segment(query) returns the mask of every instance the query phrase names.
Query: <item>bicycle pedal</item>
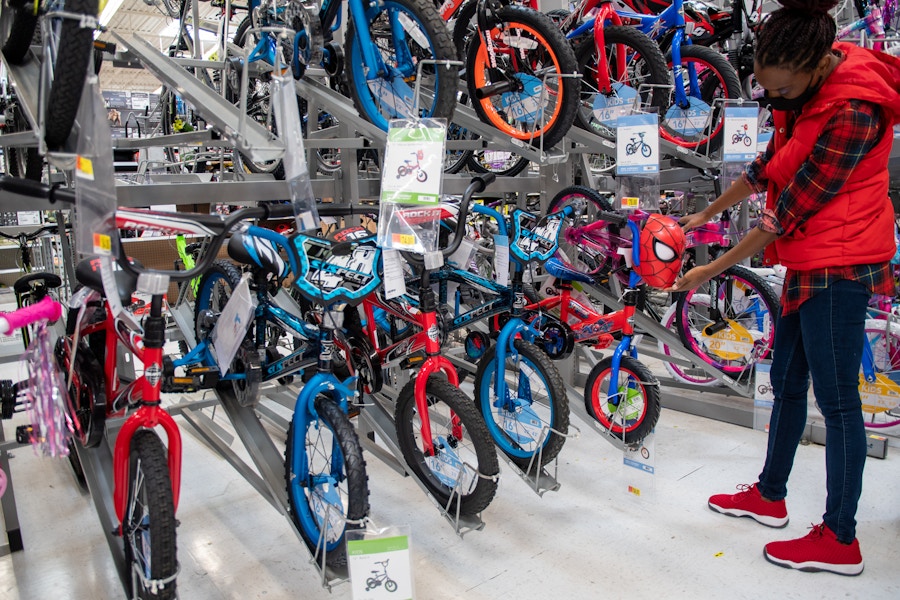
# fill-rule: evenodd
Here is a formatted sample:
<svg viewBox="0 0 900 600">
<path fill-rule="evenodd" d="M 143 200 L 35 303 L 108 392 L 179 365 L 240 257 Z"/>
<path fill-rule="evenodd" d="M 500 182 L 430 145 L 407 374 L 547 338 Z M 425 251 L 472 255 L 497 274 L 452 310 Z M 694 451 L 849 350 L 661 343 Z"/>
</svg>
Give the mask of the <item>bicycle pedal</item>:
<svg viewBox="0 0 900 600">
<path fill-rule="evenodd" d="M 28 444 L 32 442 L 34 431 L 34 426 L 30 424 L 26 425 L 21 425 L 16 427 L 16 431 L 15 436 L 17 443 L 22 444 Z"/>
</svg>

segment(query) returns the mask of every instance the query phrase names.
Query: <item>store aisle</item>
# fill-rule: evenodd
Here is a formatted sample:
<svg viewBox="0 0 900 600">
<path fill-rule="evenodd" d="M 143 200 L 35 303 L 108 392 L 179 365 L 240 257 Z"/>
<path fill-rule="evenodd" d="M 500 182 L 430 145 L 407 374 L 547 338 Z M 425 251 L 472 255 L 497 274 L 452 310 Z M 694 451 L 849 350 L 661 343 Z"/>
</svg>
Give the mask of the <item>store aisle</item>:
<svg viewBox="0 0 900 600">
<path fill-rule="evenodd" d="M 735 484 L 756 481 L 765 446 L 764 433 L 665 410 L 656 433 L 657 472 L 651 499 L 639 500 L 628 494 L 621 454 L 586 428 L 564 448 L 559 465 L 560 490 L 539 498 L 506 467 L 497 498 L 484 514 L 485 528 L 460 540 L 409 478 L 403 478 L 367 453 L 374 520 L 380 525 L 410 525 L 417 599 L 526 600 L 545 598 L 783 598 L 900 598 L 900 450 L 893 447 L 886 460 L 868 459 L 858 529 L 867 568 L 859 578 L 800 573 L 768 564 L 761 554 L 765 542 L 804 535 L 810 523 L 820 523 L 824 505 L 824 448 L 816 445 L 800 447 L 788 500 L 791 522 L 785 530 L 770 530 L 750 520 L 719 516 L 705 507 L 708 495 L 733 489 Z M 179 518 L 180 599 L 184 600 L 243 599 L 350 599 L 349 585 L 342 585 L 330 593 L 320 587 L 305 550 L 284 519 L 226 464 L 189 434 L 185 436 L 184 478 Z M 42 600 L 46 598 L 90 600 L 122 598 L 90 498 L 79 494 L 65 461 L 35 458 L 30 448 L 20 448 L 12 461 L 25 551 L 0 558 L 0 599 Z"/>
</svg>

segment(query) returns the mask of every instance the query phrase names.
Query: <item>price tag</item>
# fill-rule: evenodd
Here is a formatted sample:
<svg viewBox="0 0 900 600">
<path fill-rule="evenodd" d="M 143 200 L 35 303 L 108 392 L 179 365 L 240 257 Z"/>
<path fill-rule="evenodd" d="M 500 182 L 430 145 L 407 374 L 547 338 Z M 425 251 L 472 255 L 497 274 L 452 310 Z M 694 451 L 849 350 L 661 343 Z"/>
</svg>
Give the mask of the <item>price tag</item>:
<svg viewBox="0 0 900 600">
<path fill-rule="evenodd" d="M 507 235 L 494 235 L 494 270 L 496 283 L 503 286 L 509 285 L 509 239 Z"/>
<path fill-rule="evenodd" d="M 410 555 L 409 527 L 387 528 L 377 532 L 353 530 L 347 532 L 347 553 L 353 600 L 412 600 L 415 596 Z"/>
<path fill-rule="evenodd" d="M 619 117 L 617 123 L 617 160 L 616 171 L 618 175 L 643 175 L 659 173 L 659 135 L 658 116 L 654 114 L 638 114 Z"/>
<path fill-rule="evenodd" d="M 383 280 L 385 288 L 385 298 L 390 299 L 401 296 L 406 294 L 405 280 L 403 264 L 398 250 L 386 249 L 382 252 L 383 262 Z"/>
<path fill-rule="evenodd" d="M 622 197 L 620 200 L 620 208 L 627 210 L 635 210 L 639 208 L 640 201 L 638 197 Z"/>
<path fill-rule="evenodd" d="M 436 204 L 440 199 L 446 126 L 419 126 L 412 124 L 405 126 L 394 127 L 392 122 L 388 135 L 382 179 L 381 202 L 393 202 L 407 204 Z"/>
<path fill-rule="evenodd" d="M 747 162 L 753 160 L 757 154 L 758 132 L 758 116 L 759 108 L 756 103 L 744 103 L 740 105 L 726 104 L 724 112 L 724 128 L 723 161 L 728 162 Z"/>
</svg>

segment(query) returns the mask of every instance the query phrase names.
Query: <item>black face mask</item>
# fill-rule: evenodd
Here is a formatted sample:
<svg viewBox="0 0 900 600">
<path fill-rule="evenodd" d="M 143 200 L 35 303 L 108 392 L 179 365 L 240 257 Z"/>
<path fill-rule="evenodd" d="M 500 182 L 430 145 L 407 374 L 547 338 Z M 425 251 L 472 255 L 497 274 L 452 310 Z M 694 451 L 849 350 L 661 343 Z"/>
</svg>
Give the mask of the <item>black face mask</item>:
<svg viewBox="0 0 900 600">
<path fill-rule="evenodd" d="M 814 88 L 811 79 L 805 91 L 795 98 L 788 99 L 781 97 L 773 98 L 768 95 L 768 91 L 764 94 L 764 100 L 771 109 L 785 111 L 798 111 L 817 93 L 821 86 L 823 80 L 820 80 Z"/>
</svg>

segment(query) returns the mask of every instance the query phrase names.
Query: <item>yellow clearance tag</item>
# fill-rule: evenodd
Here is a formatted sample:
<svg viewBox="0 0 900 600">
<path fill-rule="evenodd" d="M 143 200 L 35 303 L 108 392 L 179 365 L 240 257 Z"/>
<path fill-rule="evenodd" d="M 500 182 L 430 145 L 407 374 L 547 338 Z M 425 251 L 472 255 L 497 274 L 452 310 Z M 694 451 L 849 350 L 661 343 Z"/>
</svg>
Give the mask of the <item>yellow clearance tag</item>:
<svg viewBox="0 0 900 600">
<path fill-rule="evenodd" d="M 93 236 L 93 245 L 95 253 L 100 254 L 107 255 L 111 253 L 111 239 L 109 235 L 94 233 Z"/>
<path fill-rule="evenodd" d="M 751 334 L 740 323 L 728 319 L 728 327 L 711 335 L 702 332 L 703 344 L 708 351 L 725 360 L 739 360 L 750 356 L 754 347 L 754 340 Z"/>
<path fill-rule="evenodd" d="M 393 243 L 400 244 L 406 246 L 414 246 L 416 242 L 415 236 L 411 234 L 393 234 Z"/>
<path fill-rule="evenodd" d="M 620 206 L 624 209 L 637 209 L 639 206 L 639 197 L 622 197 Z"/>
<path fill-rule="evenodd" d="M 94 179 L 93 167 L 91 159 L 83 156 L 77 156 L 76 163 L 76 176 L 90 180 Z"/>
</svg>

